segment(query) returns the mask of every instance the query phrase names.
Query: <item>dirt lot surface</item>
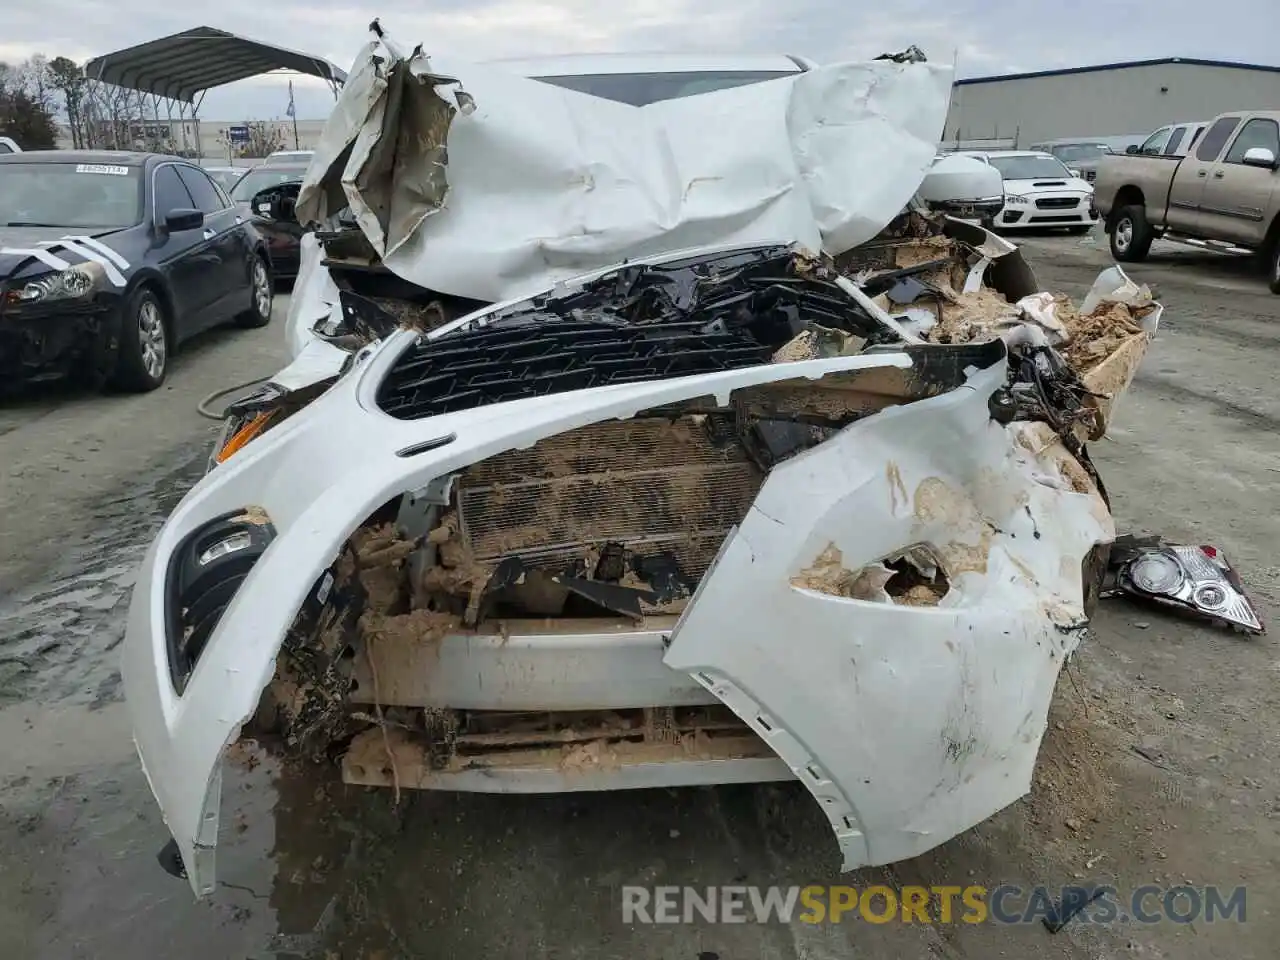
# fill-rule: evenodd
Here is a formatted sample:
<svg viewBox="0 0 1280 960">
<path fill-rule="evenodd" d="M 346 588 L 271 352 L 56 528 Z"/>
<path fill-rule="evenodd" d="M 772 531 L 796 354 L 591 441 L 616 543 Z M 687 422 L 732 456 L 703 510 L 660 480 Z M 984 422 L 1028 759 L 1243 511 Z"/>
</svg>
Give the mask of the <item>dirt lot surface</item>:
<svg viewBox="0 0 1280 960">
<path fill-rule="evenodd" d="M 331 778 L 285 770 L 249 748 L 237 747 L 225 773 L 218 895 L 197 904 L 185 884 L 162 873 L 153 856 L 168 837 L 135 756 L 119 685 L 117 655 L 133 570 L 161 519 L 200 473 L 212 434 L 193 406 L 209 390 L 276 369 L 282 356 L 282 296 L 275 324 L 261 331 L 215 333 L 184 353 L 167 388 L 147 396 L 100 398 L 47 388 L 0 404 L 0 958 L 396 960 L 403 957 L 663 958 L 673 960 L 776 958 L 1275 958 L 1280 887 L 1280 666 L 1274 636 L 1248 639 L 1115 600 L 1103 602 L 1094 631 L 1062 677 L 1032 796 L 925 857 L 842 878 L 822 815 L 797 785 L 548 797 L 416 795 L 393 808 L 390 793 L 344 787 Z M 1093 447 L 1122 529 L 1217 545 L 1236 564 L 1267 618 L 1276 618 L 1280 531 L 1280 302 L 1241 262 L 1162 250 L 1130 274 L 1156 286 L 1167 308 L 1162 331 L 1116 417 L 1111 437 Z M 1085 883 L 1109 883 L 1126 892 L 1146 883 L 1247 886 L 1247 922 L 1072 925 L 1053 937 L 1041 926 L 867 924 L 623 925 L 621 885 Z M 1044 287 L 1080 297 L 1108 259 L 1104 245 L 1062 236 L 1019 239 Z"/>
</svg>

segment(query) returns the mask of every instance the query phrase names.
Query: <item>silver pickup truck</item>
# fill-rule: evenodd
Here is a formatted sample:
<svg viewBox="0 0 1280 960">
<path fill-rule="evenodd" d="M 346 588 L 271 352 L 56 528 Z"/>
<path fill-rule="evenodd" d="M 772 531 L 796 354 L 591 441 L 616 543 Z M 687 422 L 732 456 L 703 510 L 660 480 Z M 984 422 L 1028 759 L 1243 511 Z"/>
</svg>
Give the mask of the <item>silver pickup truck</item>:
<svg viewBox="0 0 1280 960">
<path fill-rule="evenodd" d="M 1118 261 L 1139 261 L 1145 258 L 1154 239 L 1160 237 L 1227 252 L 1257 254 L 1266 267 L 1272 292 L 1280 292 L 1280 111 L 1239 111 L 1214 118 L 1187 156 L 1131 154 L 1104 157 L 1096 176 L 1094 201 L 1109 234 L 1111 251 Z"/>
</svg>

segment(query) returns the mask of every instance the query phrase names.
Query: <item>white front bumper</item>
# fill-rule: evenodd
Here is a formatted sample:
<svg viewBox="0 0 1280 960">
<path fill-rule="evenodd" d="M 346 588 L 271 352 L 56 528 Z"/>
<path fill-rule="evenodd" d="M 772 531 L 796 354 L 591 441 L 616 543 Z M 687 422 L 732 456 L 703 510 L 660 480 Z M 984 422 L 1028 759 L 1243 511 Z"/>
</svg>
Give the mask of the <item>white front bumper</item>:
<svg viewBox="0 0 1280 960">
<path fill-rule="evenodd" d="M 840 838 L 847 867 L 918 854 L 983 819 L 1026 791 L 1058 668 L 1077 641 L 1081 621 L 1081 561 L 1092 545 L 1113 538 L 1111 519 L 1097 492 L 1074 493 L 1064 480 L 1060 445 L 1032 452 L 1026 424 L 1003 428 L 989 421 L 987 398 L 1006 376 L 1002 361 L 951 392 L 870 416 L 773 470 L 748 517 L 730 539 L 678 624 L 665 664 L 688 673 L 752 725 L 820 799 Z M 489 406 L 417 421 L 397 421 L 374 406 L 374 386 L 413 334 L 401 333 L 372 349 L 330 391 L 202 479 L 176 508 L 146 555 L 133 596 L 124 648 L 124 678 L 139 754 L 198 896 L 213 891 L 222 753 L 256 709 L 284 637 L 304 600 L 355 528 L 387 501 L 485 458 L 591 423 L 634 416 L 640 410 L 771 382 L 911 365 L 906 354 L 888 353 L 755 367 L 711 375 L 622 385 Z M 166 626 L 166 580 L 170 557 L 180 540 L 217 516 L 251 506 L 265 510 L 277 532 L 223 614 L 180 696 L 170 680 Z M 932 609 L 841 599 L 788 585 L 829 540 L 840 544 L 853 568 L 922 540 L 946 549 L 986 551 L 983 565 L 953 576 L 955 602 Z M 953 490 L 955 516 L 912 517 L 910 504 L 934 480 Z M 452 437 L 422 453 L 406 451 Z"/>
<path fill-rule="evenodd" d="M 1092 205 L 1092 194 L 1069 191 L 1053 191 L 1029 195 L 1025 203 L 1006 202 L 994 223 L 1000 230 L 1075 226 L 1096 224 L 1098 219 Z"/>
</svg>

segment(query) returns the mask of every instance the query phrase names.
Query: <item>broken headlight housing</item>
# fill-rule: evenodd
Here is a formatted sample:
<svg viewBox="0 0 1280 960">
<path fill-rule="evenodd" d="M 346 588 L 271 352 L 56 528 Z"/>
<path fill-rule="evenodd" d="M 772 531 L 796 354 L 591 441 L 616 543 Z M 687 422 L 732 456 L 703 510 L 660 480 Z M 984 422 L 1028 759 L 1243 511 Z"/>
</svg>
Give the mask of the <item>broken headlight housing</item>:
<svg viewBox="0 0 1280 960">
<path fill-rule="evenodd" d="M 8 295 L 11 301 L 19 304 L 86 299 L 101 289 L 106 278 L 104 266 L 95 262 L 86 262 L 63 270 L 47 274 L 26 283 L 20 288 L 10 291 Z"/>
<path fill-rule="evenodd" d="M 1155 537 L 1118 537 L 1112 548 L 1110 594 L 1123 593 L 1162 604 L 1179 608 L 1241 631 L 1258 634 L 1266 632 L 1261 617 L 1247 596 L 1237 573 L 1218 549 L 1208 545 L 1201 546 L 1169 544 Z"/>
</svg>

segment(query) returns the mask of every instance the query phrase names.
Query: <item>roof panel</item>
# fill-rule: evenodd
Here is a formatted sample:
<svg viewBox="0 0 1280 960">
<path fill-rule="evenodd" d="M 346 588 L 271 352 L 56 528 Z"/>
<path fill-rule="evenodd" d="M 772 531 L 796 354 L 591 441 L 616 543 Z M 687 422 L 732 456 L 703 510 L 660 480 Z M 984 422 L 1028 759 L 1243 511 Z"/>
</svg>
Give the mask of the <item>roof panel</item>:
<svg viewBox="0 0 1280 960">
<path fill-rule="evenodd" d="M 259 42 L 214 28 L 202 26 L 97 57 L 87 62 L 84 69 L 86 77 L 142 92 L 192 102 L 196 94 L 207 89 L 260 75 L 276 69 L 285 69 L 339 83 L 345 82 L 346 72 L 323 58 Z"/>
</svg>

